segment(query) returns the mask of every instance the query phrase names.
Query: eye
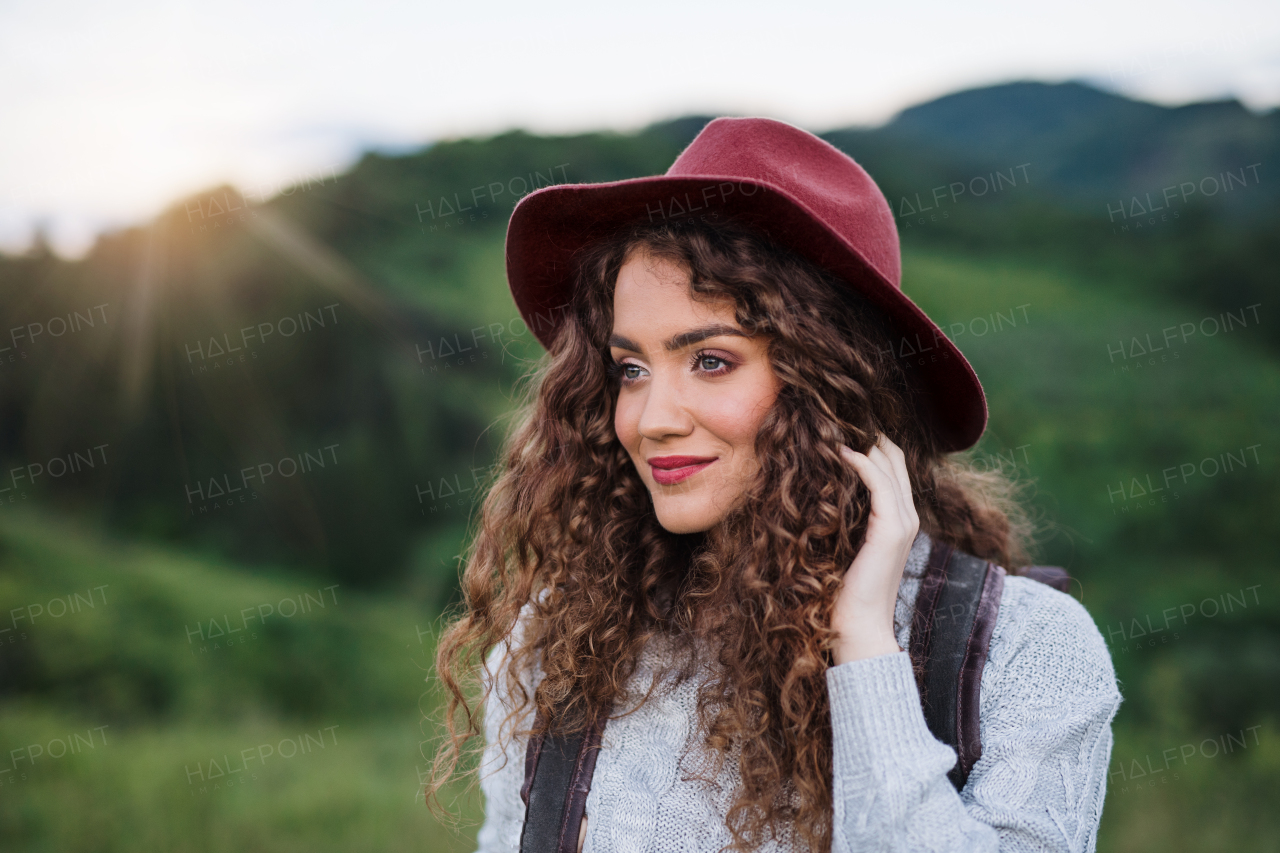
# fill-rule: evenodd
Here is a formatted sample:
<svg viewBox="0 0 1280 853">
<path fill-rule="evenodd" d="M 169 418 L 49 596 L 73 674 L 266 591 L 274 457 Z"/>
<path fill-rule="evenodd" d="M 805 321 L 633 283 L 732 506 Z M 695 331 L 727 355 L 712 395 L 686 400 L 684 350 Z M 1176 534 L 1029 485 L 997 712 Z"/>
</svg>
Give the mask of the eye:
<svg viewBox="0 0 1280 853">
<path fill-rule="evenodd" d="M 727 358 L 704 350 L 694 353 L 688 365 L 693 372 L 700 372 L 703 377 L 718 377 L 726 374 L 735 368 L 736 364 Z M 639 381 L 644 368 L 639 365 L 625 362 L 610 361 L 605 367 L 607 375 L 612 379 L 616 379 L 624 387 Z"/>
<path fill-rule="evenodd" d="M 606 366 L 606 373 L 612 379 L 616 379 L 624 385 L 630 384 L 639 378 L 627 372 L 628 370 L 641 370 L 640 366 L 628 363 L 621 363 L 614 361 L 610 361 Z"/>
<path fill-rule="evenodd" d="M 699 351 L 692 359 L 691 367 L 695 369 L 701 368 L 704 374 L 708 376 L 721 376 L 733 370 L 734 364 L 725 358 L 706 351 Z M 718 362 L 721 367 L 707 367 L 706 362 Z"/>
</svg>

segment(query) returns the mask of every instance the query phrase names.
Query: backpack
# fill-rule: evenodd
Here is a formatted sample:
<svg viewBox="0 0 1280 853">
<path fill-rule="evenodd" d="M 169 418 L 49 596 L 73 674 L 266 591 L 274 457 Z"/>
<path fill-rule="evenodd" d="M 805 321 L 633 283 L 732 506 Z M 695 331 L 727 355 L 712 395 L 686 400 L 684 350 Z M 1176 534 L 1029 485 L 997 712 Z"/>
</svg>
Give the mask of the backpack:
<svg viewBox="0 0 1280 853">
<path fill-rule="evenodd" d="M 916 674 L 924 716 L 933 736 L 957 750 L 957 762 L 947 776 L 959 792 L 982 751 L 979 724 L 980 681 L 999 607 L 1006 571 L 1000 566 L 957 549 L 953 544 L 936 540 L 920 583 L 908 649 Z M 522 853 L 576 853 L 580 826 L 608 713 L 602 713 L 577 732 L 559 736 L 533 735 L 527 746 L 521 797 L 527 807 L 519 848 Z M 1020 574 L 1067 593 L 1073 580 L 1061 566 L 1029 566 Z M 539 711 L 535 729 L 545 729 L 545 720 Z"/>
</svg>

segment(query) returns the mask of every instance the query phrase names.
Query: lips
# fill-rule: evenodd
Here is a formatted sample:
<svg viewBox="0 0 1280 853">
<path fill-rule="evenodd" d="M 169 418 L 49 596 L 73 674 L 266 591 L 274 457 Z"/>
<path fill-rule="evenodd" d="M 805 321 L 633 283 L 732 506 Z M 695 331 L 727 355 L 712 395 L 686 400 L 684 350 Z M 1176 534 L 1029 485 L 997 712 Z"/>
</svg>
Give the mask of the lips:
<svg viewBox="0 0 1280 853">
<path fill-rule="evenodd" d="M 658 483 L 664 485 L 671 485 L 682 481 L 704 469 L 717 460 L 718 457 L 672 456 L 665 456 L 648 459 L 654 479 Z"/>
</svg>

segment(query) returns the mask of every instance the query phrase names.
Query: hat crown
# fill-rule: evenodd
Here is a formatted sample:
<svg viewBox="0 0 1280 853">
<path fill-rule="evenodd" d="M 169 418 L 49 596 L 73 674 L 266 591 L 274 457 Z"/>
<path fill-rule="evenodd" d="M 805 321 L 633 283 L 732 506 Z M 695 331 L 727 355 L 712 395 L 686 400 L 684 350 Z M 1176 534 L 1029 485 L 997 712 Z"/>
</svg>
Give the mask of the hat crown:
<svg viewBox="0 0 1280 853">
<path fill-rule="evenodd" d="M 807 131 L 778 120 L 759 117 L 722 117 L 710 121 L 673 163 L 666 173 L 669 177 L 723 175 L 728 180 L 747 180 L 765 185 L 788 194 L 817 217 L 842 229 L 849 244 L 892 286 L 901 290 L 901 267 L 899 238 L 891 207 L 879 187 L 856 161 L 829 143 Z"/>
<path fill-rule="evenodd" d="M 512 294 L 528 329 L 551 350 L 574 291 L 576 266 L 582 249 L 642 222 L 722 211 L 750 231 L 800 256 L 860 294 L 884 314 L 895 352 L 919 395 L 920 416 L 936 430 L 941 448 L 957 450 L 972 446 L 984 430 L 988 414 L 984 392 L 969 362 L 942 330 L 902 291 L 898 231 L 890 206 L 878 186 L 856 161 L 815 135 L 787 123 L 762 117 L 726 118 L 709 121 L 665 173 L 598 184 L 559 184 L 532 191 L 517 203 L 508 226 L 505 262 Z"/>
</svg>

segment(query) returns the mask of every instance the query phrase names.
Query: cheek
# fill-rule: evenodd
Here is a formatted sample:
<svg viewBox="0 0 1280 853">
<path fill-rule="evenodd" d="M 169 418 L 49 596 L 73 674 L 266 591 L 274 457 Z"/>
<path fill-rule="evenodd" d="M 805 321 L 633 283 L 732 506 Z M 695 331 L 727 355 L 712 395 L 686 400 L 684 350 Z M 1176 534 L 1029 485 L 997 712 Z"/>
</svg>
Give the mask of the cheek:
<svg viewBox="0 0 1280 853">
<path fill-rule="evenodd" d="M 757 432 L 772 403 L 772 395 L 764 394 L 749 395 L 728 394 L 724 395 L 708 395 L 700 408 L 700 418 L 705 426 L 720 439 L 734 447 L 735 455 L 753 456 Z"/>
<path fill-rule="evenodd" d="M 634 453 L 638 444 L 638 426 L 641 410 L 633 401 L 628 400 L 627 395 L 622 395 L 618 398 L 615 408 L 614 422 L 615 432 L 620 442 L 629 452 Z"/>
</svg>

